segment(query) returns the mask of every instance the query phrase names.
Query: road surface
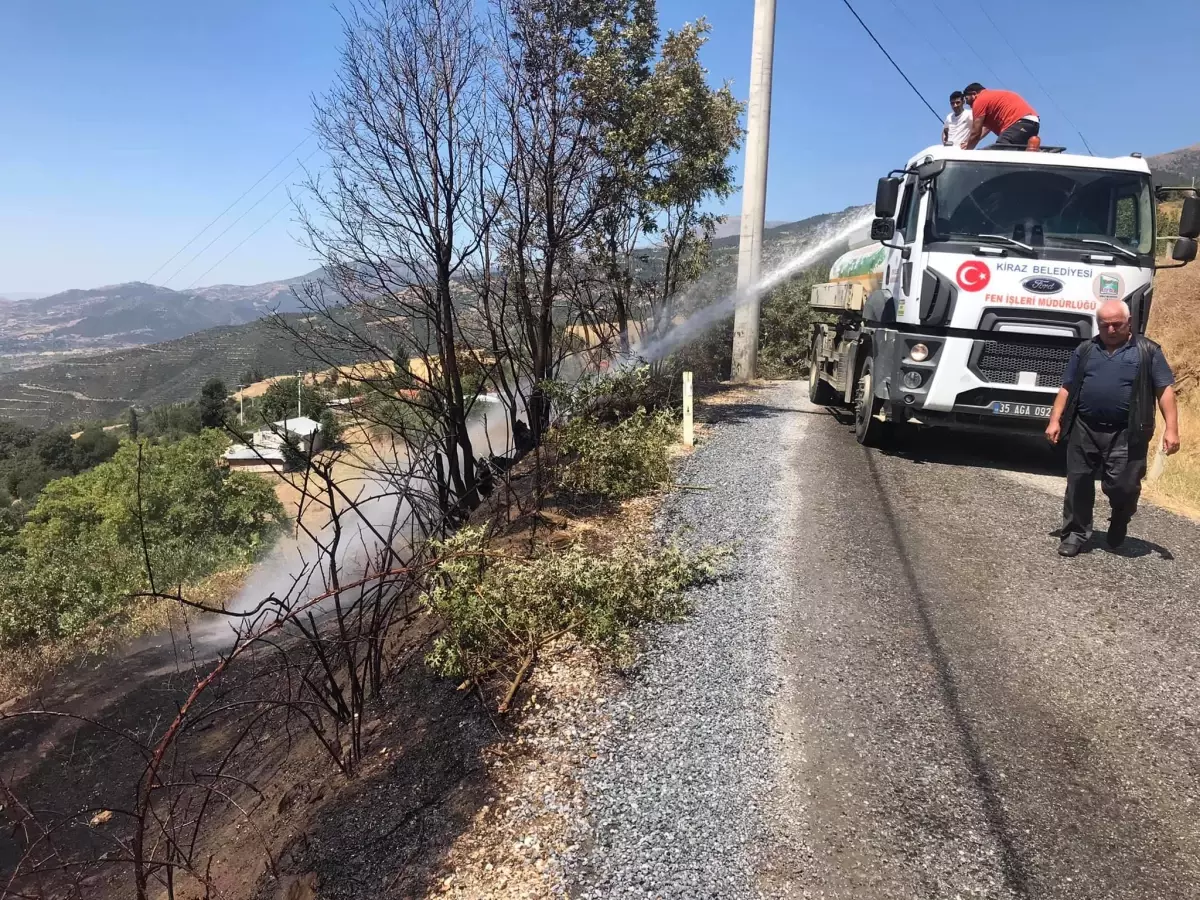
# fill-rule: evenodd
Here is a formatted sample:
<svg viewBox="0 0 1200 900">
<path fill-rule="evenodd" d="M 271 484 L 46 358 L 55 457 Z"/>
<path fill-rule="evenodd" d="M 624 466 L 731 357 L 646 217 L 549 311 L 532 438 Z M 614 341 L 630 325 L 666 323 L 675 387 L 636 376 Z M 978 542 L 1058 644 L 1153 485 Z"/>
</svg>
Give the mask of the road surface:
<svg viewBox="0 0 1200 900">
<path fill-rule="evenodd" d="M 1023 445 L 989 439 L 957 442 L 953 453 L 925 441 L 898 455 L 861 448 L 847 423 L 809 404 L 800 384 L 769 387 L 727 414 L 685 466 L 680 480 L 709 488 L 673 499 L 665 526 L 690 528 L 698 541 L 740 541 L 732 579 L 698 593 L 695 619 L 664 630 L 622 706 L 626 716 L 585 775 L 592 807 L 582 828 L 585 860 L 574 873 L 577 896 L 879 898 L 1017 898 L 1169 900 L 1200 897 L 1200 526 L 1147 505 L 1134 520 L 1127 549 L 1119 555 L 1098 549 L 1069 561 L 1055 555 L 1061 484 L 1049 459 Z"/>
</svg>

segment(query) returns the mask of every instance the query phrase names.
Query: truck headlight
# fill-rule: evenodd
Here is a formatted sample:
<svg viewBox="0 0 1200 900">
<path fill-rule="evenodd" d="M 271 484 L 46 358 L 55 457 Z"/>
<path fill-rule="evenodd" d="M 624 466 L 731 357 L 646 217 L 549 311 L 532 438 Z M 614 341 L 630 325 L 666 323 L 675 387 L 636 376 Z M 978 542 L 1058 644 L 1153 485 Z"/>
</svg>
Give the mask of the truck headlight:
<svg viewBox="0 0 1200 900">
<path fill-rule="evenodd" d="M 929 358 L 930 354 L 928 346 L 923 343 L 916 343 L 910 348 L 909 355 L 911 360 L 915 362 L 923 362 Z"/>
<path fill-rule="evenodd" d="M 923 379 L 922 373 L 915 371 L 909 371 L 903 374 L 902 383 L 906 389 L 915 390 L 921 386 Z"/>
</svg>

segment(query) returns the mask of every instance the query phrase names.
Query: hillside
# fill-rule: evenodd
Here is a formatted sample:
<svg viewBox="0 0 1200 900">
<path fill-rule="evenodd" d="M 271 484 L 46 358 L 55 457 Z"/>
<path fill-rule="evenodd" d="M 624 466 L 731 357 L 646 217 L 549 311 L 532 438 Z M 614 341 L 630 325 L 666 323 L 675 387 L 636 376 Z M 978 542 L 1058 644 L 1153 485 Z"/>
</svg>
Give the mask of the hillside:
<svg viewBox="0 0 1200 900">
<path fill-rule="evenodd" d="M 258 309 L 260 316 L 263 311 L 277 309 L 282 312 L 299 312 L 300 307 L 295 298 L 294 291 L 302 289 L 303 285 L 322 281 L 324 272 L 318 269 L 300 276 L 248 286 L 242 285 L 224 284 L 194 288 L 190 292 L 205 299 L 237 305 L 251 305 Z"/>
<path fill-rule="evenodd" d="M 1191 183 L 1192 179 L 1200 180 L 1200 143 L 1186 148 L 1146 158 L 1148 163 L 1160 183 L 1176 182 L 1181 184 Z"/>
<path fill-rule="evenodd" d="M 211 328 L 176 340 L 98 355 L 77 357 L 34 368 L 0 373 L 0 416 L 35 426 L 114 418 L 133 405 L 144 407 L 193 399 L 206 379 L 219 376 L 232 389 L 247 370 L 256 368 L 267 375 L 293 372 L 298 368 L 309 368 L 310 361 L 273 320 L 260 319 L 246 324 Z"/>
<path fill-rule="evenodd" d="M 1153 499 L 1169 507 L 1194 516 L 1200 515 L 1200 322 L 1194 314 L 1200 296 L 1200 263 L 1182 268 L 1160 272 L 1157 276 L 1149 331 L 1151 336 L 1162 344 L 1164 351 L 1176 374 L 1180 409 L 1180 427 L 1182 446 L 1180 453 L 1165 461 L 1160 473 L 1152 465 L 1150 489 Z"/>
<path fill-rule="evenodd" d="M 299 311 L 292 288 L 319 277 L 320 271 L 294 278 L 251 286 L 221 285 L 181 292 L 139 281 L 85 290 L 73 290 L 20 302 L 0 302 L 0 355 L 10 358 L 8 368 L 38 363 L 40 354 L 118 349 L 170 340 L 215 327 L 247 324 L 276 309 L 282 312 Z"/>
<path fill-rule="evenodd" d="M 740 235 L 741 221 L 741 215 L 728 215 L 724 221 L 717 225 L 714 231 L 714 238 L 719 239 L 732 237 L 736 239 Z M 769 229 L 788 224 L 784 221 L 780 220 L 775 221 L 771 220 L 766 220 L 765 227 Z"/>
<path fill-rule="evenodd" d="M 765 275 L 782 265 L 807 246 L 816 230 L 856 214 L 864 207 L 851 206 L 841 211 L 821 214 L 798 221 L 767 228 L 764 232 L 762 270 Z M 699 286 L 693 293 L 703 306 L 735 290 L 739 240 L 739 235 L 735 234 L 714 240 L 710 269 L 701 279 Z M 827 264 L 846 248 L 839 247 L 830 249 L 827 259 L 818 260 L 815 265 Z M 653 265 L 655 255 L 651 254 L 647 263 Z"/>
</svg>

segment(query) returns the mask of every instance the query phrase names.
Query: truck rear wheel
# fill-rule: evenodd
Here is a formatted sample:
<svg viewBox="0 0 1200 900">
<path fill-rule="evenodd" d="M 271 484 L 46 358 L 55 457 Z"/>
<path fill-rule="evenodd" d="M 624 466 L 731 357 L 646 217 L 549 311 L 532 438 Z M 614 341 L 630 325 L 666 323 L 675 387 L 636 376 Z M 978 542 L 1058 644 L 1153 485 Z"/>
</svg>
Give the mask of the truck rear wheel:
<svg viewBox="0 0 1200 900">
<path fill-rule="evenodd" d="M 868 358 L 864 364 L 856 391 L 855 408 L 855 428 L 856 438 L 859 443 L 869 447 L 882 447 L 889 441 L 889 423 L 882 421 L 877 417 L 881 404 L 874 394 L 872 361 Z"/>
<path fill-rule="evenodd" d="M 827 406 L 832 405 L 837 402 L 839 395 L 828 383 L 820 378 L 820 367 L 817 359 L 816 346 L 814 341 L 809 377 L 809 400 L 816 405 Z"/>
</svg>

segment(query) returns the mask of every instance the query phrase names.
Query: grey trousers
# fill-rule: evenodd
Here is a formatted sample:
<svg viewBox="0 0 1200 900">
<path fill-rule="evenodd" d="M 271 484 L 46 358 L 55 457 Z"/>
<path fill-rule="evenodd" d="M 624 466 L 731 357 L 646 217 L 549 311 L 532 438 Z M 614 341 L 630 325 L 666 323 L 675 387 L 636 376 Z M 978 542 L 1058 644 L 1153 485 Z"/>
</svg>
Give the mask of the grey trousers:
<svg viewBox="0 0 1200 900">
<path fill-rule="evenodd" d="M 1110 501 L 1112 521 L 1127 524 L 1136 512 L 1143 479 L 1147 469 L 1147 448 L 1139 443 L 1130 446 L 1128 429 L 1090 425 L 1081 418 L 1076 416 L 1067 444 L 1067 487 L 1064 499 L 1062 538 L 1082 543 L 1090 539 L 1092 533 L 1096 478 L 1100 478 L 1102 489 Z"/>
</svg>

